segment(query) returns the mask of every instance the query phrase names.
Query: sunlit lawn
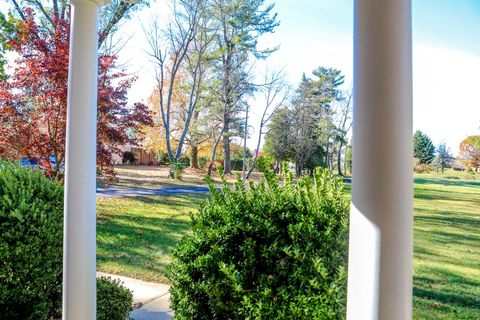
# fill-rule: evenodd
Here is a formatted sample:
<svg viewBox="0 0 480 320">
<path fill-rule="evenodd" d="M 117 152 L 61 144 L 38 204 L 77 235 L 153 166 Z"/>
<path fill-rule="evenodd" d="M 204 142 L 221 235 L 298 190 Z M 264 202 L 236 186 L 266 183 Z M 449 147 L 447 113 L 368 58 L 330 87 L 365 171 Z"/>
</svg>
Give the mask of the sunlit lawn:
<svg viewBox="0 0 480 320">
<path fill-rule="evenodd" d="M 171 252 L 175 245 L 182 237 L 190 232 L 190 220 L 189 213 L 196 209 L 199 203 L 206 196 L 198 195 L 183 196 L 171 196 L 144 198 L 97 198 L 97 269 L 104 272 L 132 277 L 149 281 L 168 283 L 165 274 L 165 267 L 170 262 Z"/>
<path fill-rule="evenodd" d="M 480 181 L 427 178 L 418 176 L 415 181 L 414 251 L 414 319 L 480 319 Z"/>
<path fill-rule="evenodd" d="M 480 319 L 480 180 L 463 180 L 446 175 L 442 178 L 431 175 L 417 175 L 415 180 L 414 299 L 414 319 Z M 97 253 L 99 270 L 153 281 L 166 282 L 165 273 L 165 266 L 169 263 L 172 249 L 184 235 L 190 233 L 189 212 L 195 210 L 204 196 L 174 196 L 150 198 L 123 199 L 117 198 L 102 198 L 97 200 L 98 214 L 98 246 Z"/>
</svg>

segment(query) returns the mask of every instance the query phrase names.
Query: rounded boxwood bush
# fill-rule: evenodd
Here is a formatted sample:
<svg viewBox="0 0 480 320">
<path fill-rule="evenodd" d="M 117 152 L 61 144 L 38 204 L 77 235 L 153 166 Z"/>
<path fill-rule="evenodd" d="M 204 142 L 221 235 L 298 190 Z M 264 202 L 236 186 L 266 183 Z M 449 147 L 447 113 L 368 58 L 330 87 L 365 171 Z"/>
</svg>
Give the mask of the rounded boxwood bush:
<svg viewBox="0 0 480 320">
<path fill-rule="evenodd" d="M 211 198 L 203 203 L 199 212 L 192 216 L 193 226 L 193 235 L 185 237 L 174 252 L 172 262 L 169 268 L 169 278 L 172 284 L 171 293 L 171 306 L 175 312 L 175 319 L 326 319 L 345 319 L 348 205 L 343 192 L 343 182 L 325 170 L 318 169 L 312 178 L 302 178 L 295 185 L 289 172 L 283 183 L 279 183 L 278 178 L 270 172 L 266 172 L 266 180 L 255 186 L 252 182 L 247 189 L 239 180 L 231 190 L 224 179 L 223 191 L 216 190 L 210 182 Z"/>
<path fill-rule="evenodd" d="M 0 160 L 0 312 L 5 319 L 43 319 L 56 318 L 61 307 L 62 293 L 63 187 L 59 184 L 46 178 L 41 171 L 23 167 Z"/>
<path fill-rule="evenodd" d="M 120 280 L 107 277 L 101 277 L 97 279 L 97 320 L 122 320 L 129 319 L 128 316 L 129 312 L 132 311 L 133 301 L 133 297 L 132 293 L 129 289 L 125 288 Z"/>
</svg>

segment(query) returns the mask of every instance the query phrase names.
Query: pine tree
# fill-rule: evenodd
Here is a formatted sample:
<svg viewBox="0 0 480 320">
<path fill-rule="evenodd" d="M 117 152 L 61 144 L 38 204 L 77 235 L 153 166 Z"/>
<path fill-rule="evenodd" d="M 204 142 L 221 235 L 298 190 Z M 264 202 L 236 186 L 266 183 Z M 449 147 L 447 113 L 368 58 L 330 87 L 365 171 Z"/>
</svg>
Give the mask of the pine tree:
<svg viewBox="0 0 480 320">
<path fill-rule="evenodd" d="M 429 137 L 424 133 L 419 130 L 417 130 L 414 135 L 413 139 L 414 141 L 414 157 L 419 159 L 419 164 L 431 164 L 435 156 L 435 147 L 433 143 Z"/>
</svg>

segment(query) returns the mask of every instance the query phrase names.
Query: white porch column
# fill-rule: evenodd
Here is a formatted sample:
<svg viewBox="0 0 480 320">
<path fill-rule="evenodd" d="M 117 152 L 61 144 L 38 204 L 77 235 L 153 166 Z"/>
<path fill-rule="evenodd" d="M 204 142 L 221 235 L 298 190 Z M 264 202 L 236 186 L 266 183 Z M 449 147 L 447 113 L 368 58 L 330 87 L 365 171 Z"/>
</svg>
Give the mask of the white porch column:
<svg viewBox="0 0 480 320">
<path fill-rule="evenodd" d="M 65 176 L 64 251 L 63 274 L 63 320 L 96 320 L 96 282 L 95 278 L 96 264 L 96 142 L 97 92 L 97 12 L 103 0 L 71 0 L 71 21 L 67 121 Z"/>
<path fill-rule="evenodd" d="M 411 319 L 412 313 L 413 200 L 412 141 L 412 76 L 411 5 L 410 0 L 355 0 L 354 110 L 352 199 L 350 227 L 347 309 L 347 320 L 366 320 L 373 319 L 390 320 Z"/>
</svg>

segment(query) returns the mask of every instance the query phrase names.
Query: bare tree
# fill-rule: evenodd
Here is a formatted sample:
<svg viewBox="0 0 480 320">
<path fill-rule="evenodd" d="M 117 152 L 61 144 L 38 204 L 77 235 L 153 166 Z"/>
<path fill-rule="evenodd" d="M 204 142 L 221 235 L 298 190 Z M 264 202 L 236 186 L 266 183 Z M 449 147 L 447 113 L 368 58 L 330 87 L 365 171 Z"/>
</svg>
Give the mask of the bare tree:
<svg viewBox="0 0 480 320">
<path fill-rule="evenodd" d="M 337 105 L 336 113 L 337 115 L 337 130 L 337 134 L 336 139 L 337 145 L 336 149 L 337 155 L 337 169 L 339 175 L 343 175 L 342 170 L 341 160 L 342 152 L 344 146 L 346 147 L 348 143 L 347 137 L 352 127 L 353 122 L 352 119 L 352 113 L 353 109 L 352 100 L 352 92 L 348 91 L 344 100 L 340 101 Z M 346 156 L 346 149 L 345 154 Z"/>
<path fill-rule="evenodd" d="M 132 12 L 146 6 L 148 4 L 148 0 L 113 0 L 100 10 L 100 26 L 98 47 L 100 48 L 104 43 L 108 36 L 117 31 L 121 21 L 127 18 L 129 18 Z M 10 0 L 16 13 L 18 14 L 21 19 L 25 21 L 26 19 L 24 12 L 25 7 L 28 6 L 32 8 L 39 13 L 38 15 L 44 27 L 51 29 L 55 28 L 54 18 L 57 17 L 64 19 L 68 13 L 69 4 L 69 0 Z"/>
<path fill-rule="evenodd" d="M 244 174 L 244 179 L 249 179 L 250 176 L 255 167 L 258 158 L 260 145 L 264 134 L 269 133 L 264 131 L 271 119 L 278 109 L 285 106 L 289 96 L 289 88 L 286 83 L 285 76 L 282 71 L 265 72 L 265 74 L 265 80 L 262 86 L 262 92 L 264 96 L 265 105 L 263 110 L 258 129 L 258 134 L 257 145 L 251 167 L 248 171 L 247 175 Z M 245 158 L 244 156 L 244 167 L 245 165 Z"/>
<path fill-rule="evenodd" d="M 173 10 L 172 19 L 168 24 L 165 30 L 162 30 L 156 19 L 145 33 L 150 49 L 148 53 L 152 59 L 155 67 L 155 76 L 156 80 L 161 121 L 165 131 L 166 147 L 169 160 L 173 163 L 180 158 L 185 139 L 200 96 L 200 90 L 204 72 L 204 56 L 213 38 L 209 36 L 209 18 L 207 12 L 207 1 L 201 0 L 173 0 Z M 180 134 L 176 152 L 172 151 L 171 138 L 172 132 L 171 123 L 173 96 L 174 91 L 179 84 L 179 72 L 184 69 L 188 70 L 187 83 L 189 89 L 187 107 L 185 113 L 185 122 Z"/>
</svg>

